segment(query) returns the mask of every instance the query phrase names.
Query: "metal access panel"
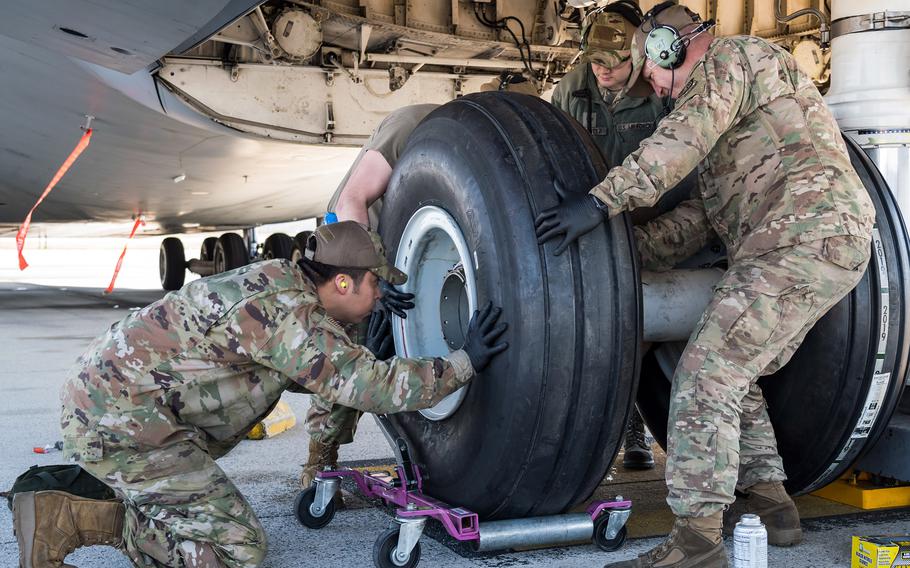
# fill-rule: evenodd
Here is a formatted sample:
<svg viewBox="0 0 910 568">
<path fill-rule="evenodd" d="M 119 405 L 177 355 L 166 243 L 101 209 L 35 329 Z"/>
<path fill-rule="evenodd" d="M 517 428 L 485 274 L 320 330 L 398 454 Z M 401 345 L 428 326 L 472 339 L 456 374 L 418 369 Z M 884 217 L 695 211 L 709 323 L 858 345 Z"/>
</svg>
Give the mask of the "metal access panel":
<svg viewBox="0 0 910 568">
<path fill-rule="evenodd" d="M 213 20 L 226 25 L 230 20 L 224 21 L 216 19 L 237 17 L 255 6 L 256 1 L 200 0 L 189 2 L 178 0 L 158 0 L 154 2 L 125 2 L 109 0 L 86 1 L 82 0 L 55 0 L 38 2 L 4 2 L 3 16 L 0 20 L 0 34 L 72 57 L 125 73 L 132 73 L 148 65 L 192 36 Z"/>
</svg>

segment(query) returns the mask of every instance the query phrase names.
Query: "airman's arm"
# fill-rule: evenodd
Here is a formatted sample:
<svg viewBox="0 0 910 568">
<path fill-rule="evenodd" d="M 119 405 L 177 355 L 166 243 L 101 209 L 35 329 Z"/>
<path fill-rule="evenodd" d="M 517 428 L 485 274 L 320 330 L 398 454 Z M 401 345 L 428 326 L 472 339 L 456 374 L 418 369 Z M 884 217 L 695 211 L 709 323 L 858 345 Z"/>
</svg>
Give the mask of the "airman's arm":
<svg viewBox="0 0 910 568">
<path fill-rule="evenodd" d="M 746 75 L 738 53 L 724 51 L 697 65 L 677 100 L 674 110 L 659 122 L 654 134 L 642 142 L 638 149 L 628 156 L 621 165 L 610 170 L 605 179 L 591 190 L 591 194 L 607 205 L 611 216 L 627 210 L 653 205 L 698 165 L 710 152 L 718 140 L 737 120 L 748 86 L 745 80 Z"/>
<path fill-rule="evenodd" d="M 702 200 L 694 197 L 681 203 L 671 210 L 643 225 L 634 227 L 637 245 L 640 255 L 643 269 L 663 271 L 671 269 L 678 263 L 692 256 L 708 244 L 714 232 L 707 218 Z"/>
<path fill-rule="evenodd" d="M 331 401 L 367 412 L 386 413 L 416 410 L 432 406 L 468 382 L 474 373 L 470 360 L 464 351 L 455 351 L 444 357 L 422 358 L 406 358 L 394 357 L 386 361 L 377 360 L 369 350 L 352 342 L 342 331 L 325 322 L 317 322 L 304 331 L 304 325 L 298 318 L 291 316 L 283 321 L 272 339 L 257 352 L 254 358 L 259 362 L 282 373 L 308 391 Z"/>
<path fill-rule="evenodd" d="M 367 150 L 349 176 L 335 206 L 335 211 L 339 221 L 352 220 L 368 225 L 369 221 L 368 209 L 372 203 L 384 195 L 392 174 L 392 167 L 381 153 L 375 150 Z"/>
</svg>

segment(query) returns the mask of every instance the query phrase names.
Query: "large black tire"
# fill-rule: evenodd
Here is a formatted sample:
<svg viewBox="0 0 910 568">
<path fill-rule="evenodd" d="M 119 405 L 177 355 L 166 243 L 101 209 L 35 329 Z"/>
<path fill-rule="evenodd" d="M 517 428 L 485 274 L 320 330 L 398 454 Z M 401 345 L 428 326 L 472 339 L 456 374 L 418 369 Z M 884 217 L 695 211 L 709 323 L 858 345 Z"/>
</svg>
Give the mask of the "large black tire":
<svg viewBox="0 0 910 568">
<path fill-rule="evenodd" d="M 214 266 L 215 274 L 232 270 L 244 266 L 249 263 L 249 254 L 244 239 L 239 235 L 235 233 L 225 233 L 219 237 L 214 249 Z"/>
<path fill-rule="evenodd" d="M 186 263 L 184 247 L 180 239 L 173 237 L 168 237 L 163 240 L 160 246 L 159 255 L 159 273 L 161 285 L 164 290 L 171 291 L 180 289 L 184 284 L 186 272 Z"/>
<path fill-rule="evenodd" d="M 301 231 L 293 239 L 292 249 L 290 259 L 295 265 L 304 255 L 308 239 L 313 232 L 311 231 Z"/>
<path fill-rule="evenodd" d="M 218 238 L 216 237 L 206 237 L 203 242 L 200 249 L 200 260 L 207 261 L 213 261 L 214 257 L 214 251 Z"/>
<path fill-rule="evenodd" d="M 875 166 L 858 145 L 844 135 L 852 162 L 876 207 L 876 231 L 870 265 L 859 285 L 816 324 L 789 363 L 777 373 L 760 380 L 787 474 L 787 490 L 795 494 L 813 491 L 838 478 L 883 432 L 898 402 L 907 370 L 909 344 L 905 327 L 908 323 L 910 263 L 906 230 L 892 194 Z M 672 359 L 682 351 L 678 345 L 658 347 L 665 350 L 662 354 L 648 353 L 643 360 L 639 406 L 645 420 L 658 442 L 666 448 L 667 423 Z"/>
<path fill-rule="evenodd" d="M 496 92 L 465 96 L 434 111 L 415 130 L 392 175 L 379 226 L 391 258 L 395 258 L 405 226 L 417 209 L 430 205 L 444 209 L 457 222 L 473 255 L 479 305 L 489 300 L 503 308 L 502 320 L 510 326 L 504 338 L 511 346 L 472 382 L 463 404 L 451 418 L 432 422 L 416 412 L 393 416 L 408 437 L 420 463 L 426 467 L 425 490 L 434 497 L 473 509 L 485 518 L 505 518 L 558 513 L 586 499 L 600 483 L 618 449 L 635 392 L 640 334 L 640 289 L 629 220 L 623 215 L 586 235 L 561 256 L 552 255 L 555 243 L 537 246 L 533 220 L 539 212 L 558 203 L 558 193 L 586 192 L 605 175 L 605 166 L 588 134 L 560 111 L 532 96 Z"/>
<path fill-rule="evenodd" d="M 263 258 L 267 260 L 276 259 L 291 259 L 294 242 L 291 237 L 283 233 L 276 233 L 267 237 L 263 245 Z"/>
</svg>

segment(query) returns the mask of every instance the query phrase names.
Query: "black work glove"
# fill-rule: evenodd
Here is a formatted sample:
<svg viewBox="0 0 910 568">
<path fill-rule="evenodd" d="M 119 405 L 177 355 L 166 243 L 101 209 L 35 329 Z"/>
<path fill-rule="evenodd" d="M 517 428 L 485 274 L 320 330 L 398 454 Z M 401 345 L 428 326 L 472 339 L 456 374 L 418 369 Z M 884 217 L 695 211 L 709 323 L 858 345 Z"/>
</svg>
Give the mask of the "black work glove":
<svg viewBox="0 0 910 568">
<path fill-rule="evenodd" d="M 414 309 L 415 305 L 413 301 L 415 297 L 414 294 L 399 291 L 394 286 L 384 279 L 381 279 L 379 284 L 382 295 L 380 300 L 385 309 L 401 318 L 406 319 L 407 315 L 404 310 Z"/>
<path fill-rule="evenodd" d="M 470 322 L 463 349 L 469 357 L 475 372 L 479 372 L 486 368 L 495 355 L 505 350 L 508 346 L 507 342 L 495 343 L 496 339 L 508 328 L 506 323 L 496 324 L 501 312 L 501 308 L 493 308 L 492 302 L 488 302 L 481 310 L 475 311 Z"/>
<path fill-rule="evenodd" d="M 538 244 L 542 244 L 554 238 L 560 234 L 564 234 L 563 240 L 554 251 L 554 255 L 560 255 L 576 240 L 581 236 L 597 227 L 606 220 L 606 215 L 598 206 L 598 202 L 595 197 L 589 194 L 579 194 L 566 197 L 559 205 L 544 211 L 538 215 L 535 221 Z"/>
<path fill-rule="evenodd" d="M 389 317 L 383 309 L 373 311 L 371 315 L 364 345 L 367 349 L 371 351 L 376 358 L 383 361 L 388 359 L 395 355 L 394 342 L 391 332 L 391 327 Z"/>
</svg>

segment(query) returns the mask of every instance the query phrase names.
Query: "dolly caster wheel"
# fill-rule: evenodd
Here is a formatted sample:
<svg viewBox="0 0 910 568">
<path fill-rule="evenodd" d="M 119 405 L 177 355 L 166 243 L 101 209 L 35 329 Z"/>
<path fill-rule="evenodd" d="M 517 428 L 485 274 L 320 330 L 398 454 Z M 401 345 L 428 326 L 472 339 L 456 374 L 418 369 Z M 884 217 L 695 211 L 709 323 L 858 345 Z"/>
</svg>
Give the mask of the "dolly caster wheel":
<svg viewBox="0 0 910 568">
<path fill-rule="evenodd" d="M 420 559 L 421 549 L 419 542 L 415 544 L 410 553 L 404 558 L 400 557 L 397 553 L 400 531 L 400 527 L 396 526 L 387 530 L 380 535 L 374 543 L 373 552 L 374 565 L 378 568 L 411 568 L 416 567 Z"/>
<path fill-rule="evenodd" d="M 298 520 L 301 524 L 311 529 L 320 529 L 328 525 L 333 518 L 336 511 L 334 500 L 329 500 L 328 504 L 320 511 L 317 511 L 314 505 L 317 489 L 315 484 L 309 488 L 301 492 L 297 497 L 295 501 L 295 513 Z"/>
<path fill-rule="evenodd" d="M 602 550 L 609 552 L 617 551 L 624 543 L 627 537 L 627 526 L 622 526 L 611 539 L 609 536 L 609 522 L 611 515 L 608 513 L 602 515 L 595 521 L 593 542 Z"/>
</svg>

